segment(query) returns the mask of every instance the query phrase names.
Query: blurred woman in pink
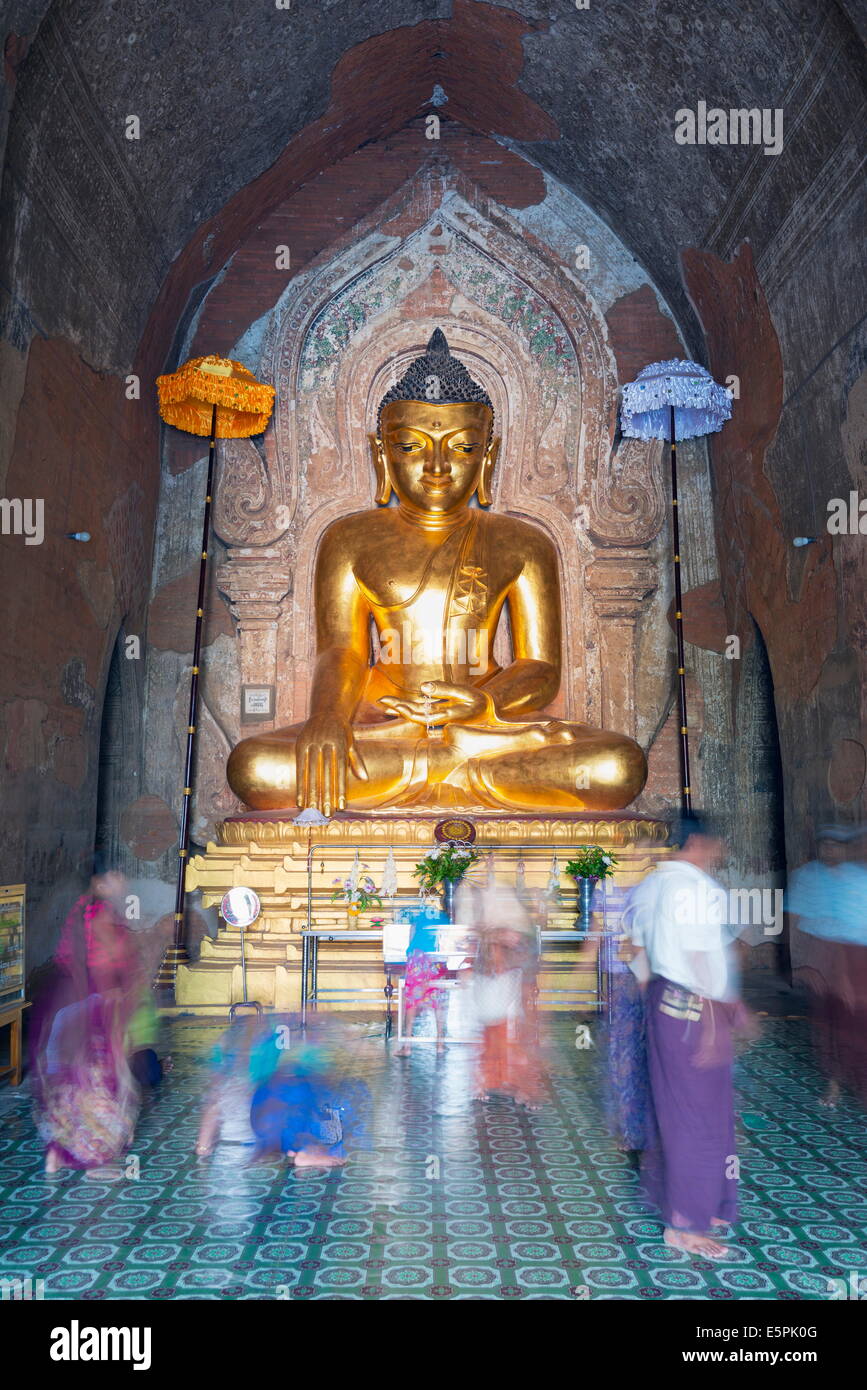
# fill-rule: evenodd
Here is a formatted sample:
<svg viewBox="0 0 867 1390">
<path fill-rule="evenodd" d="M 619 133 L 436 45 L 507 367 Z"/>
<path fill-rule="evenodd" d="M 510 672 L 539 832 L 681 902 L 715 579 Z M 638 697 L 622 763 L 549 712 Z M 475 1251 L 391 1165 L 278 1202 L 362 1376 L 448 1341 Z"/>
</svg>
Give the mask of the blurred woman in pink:
<svg viewBox="0 0 867 1390">
<path fill-rule="evenodd" d="M 122 874 L 95 855 L 88 891 L 77 901 L 66 919 L 54 959 L 55 979 L 38 1012 L 33 1043 L 33 1073 L 37 1126 L 46 1143 L 46 1172 L 51 1174 L 63 1167 L 91 1168 L 116 1160 L 131 1141 L 138 1109 L 138 1090 L 128 1066 L 125 1047 L 126 1028 L 137 1001 L 137 960 L 122 913 L 126 884 Z"/>
</svg>

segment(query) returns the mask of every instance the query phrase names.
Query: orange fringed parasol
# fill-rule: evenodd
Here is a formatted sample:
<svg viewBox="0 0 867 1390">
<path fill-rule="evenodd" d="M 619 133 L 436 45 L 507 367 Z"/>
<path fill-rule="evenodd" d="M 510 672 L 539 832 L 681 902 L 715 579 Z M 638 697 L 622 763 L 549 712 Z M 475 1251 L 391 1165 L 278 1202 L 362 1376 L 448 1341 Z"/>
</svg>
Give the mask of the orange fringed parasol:
<svg viewBox="0 0 867 1390">
<path fill-rule="evenodd" d="M 190 360 L 172 374 L 157 377 L 160 416 L 166 423 L 191 434 L 210 437 L 189 704 L 178 855 L 178 865 L 173 944 L 166 951 L 153 987 L 160 989 L 174 989 L 177 965 L 188 960 L 184 937 L 184 915 L 189 844 L 194 745 L 197 723 L 198 697 L 211 510 L 217 438 L 244 438 L 264 432 L 271 416 L 275 394 L 274 388 L 257 382 L 250 371 L 240 362 L 211 355 Z"/>
<path fill-rule="evenodd" d="M 262 433 L 270 420 L 275 394 L 274 387 L 257 382 L 251 372 L 239 362 L 213 356 L 192 359 L 174 373 L 157 377 L 160 416 L 165 422 L 192 434 L 203 436 L 211 434 L 213 419 L 213 407 L 216 407 L 216 437 L 221 438 L 243 438 Z"/>
</svg>

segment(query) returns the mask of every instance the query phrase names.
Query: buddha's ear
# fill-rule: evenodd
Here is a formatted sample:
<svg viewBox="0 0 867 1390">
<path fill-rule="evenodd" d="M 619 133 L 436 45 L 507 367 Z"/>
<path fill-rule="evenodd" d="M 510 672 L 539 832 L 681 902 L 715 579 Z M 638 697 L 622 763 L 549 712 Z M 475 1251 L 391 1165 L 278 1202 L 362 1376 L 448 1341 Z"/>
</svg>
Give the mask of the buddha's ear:
<svg viewBox="0 0 867 1390">
<path fill-rule="evenodd" d="M 392 488 L 383 446 L 381 441 L 375 433 L 370 433 L 368 437 L 371 447 L 372 459 L 376 477 L 376 487 L 375 500 L 377 504 L 383 506 L 388 504 L 391 494 Z"/>
<path fill-rule="evenodd" d="M 477 486 L 477 498 L 480 506 L 489 506 L 492 500 L 491 489 L 491 482 L 494 468 L 498 457 L 501 441 L 501 437 L 491 438 L 484 457 Z"/>
</svg>

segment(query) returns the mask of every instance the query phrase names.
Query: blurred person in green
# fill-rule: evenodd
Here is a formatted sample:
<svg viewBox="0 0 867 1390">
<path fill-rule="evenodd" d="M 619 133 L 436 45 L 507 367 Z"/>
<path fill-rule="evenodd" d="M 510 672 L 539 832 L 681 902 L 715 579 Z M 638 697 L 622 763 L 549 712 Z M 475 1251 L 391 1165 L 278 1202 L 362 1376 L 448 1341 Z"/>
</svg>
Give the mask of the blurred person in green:
<svg viewBox="0 0 867 1390">
<path fill-rule="evenodd" d="M 146 988 L 127 1026 L 126 1047 L 130 1069 L 140 1087 L 153 1089 L 161 1082 L 166 1071 L 171 1070 L 172 1062 L 170 1057 L 161 1060 L 158 1054 L 160 1035 L 160 1020 L 150 988 Z"/>
</svg>

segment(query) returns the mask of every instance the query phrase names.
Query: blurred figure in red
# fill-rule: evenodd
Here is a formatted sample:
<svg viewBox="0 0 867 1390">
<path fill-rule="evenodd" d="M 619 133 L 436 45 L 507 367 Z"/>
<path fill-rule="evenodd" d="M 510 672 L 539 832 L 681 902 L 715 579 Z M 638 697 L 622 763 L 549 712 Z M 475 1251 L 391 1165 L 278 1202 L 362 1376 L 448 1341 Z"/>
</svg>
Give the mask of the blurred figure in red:
<svg viewBox="0 0 867 1390">
<path fill-rule="evenodd" d="M 465 882 L 459 893 L 458 918 L 472 927 L 479 943 L 472 967 L 472 995 L 474 1011 L 482 1029 L 475 1098 L 485 1101 L 495 1094 L 508 1095 L 527 1109 L 538 1109 L 543 1097 L 543 1090 L 536 1008 L 538 954 L 537 933 L 513 889 L 495 882 L 481 888 Z"/>
<path fill-rule="evenodd" d="M 138 1108 L 138 1090 L 126 1059 L 126 1030 L 136 1002 L 137 958 L 123 914 L 126 881 L 122 874 L 99 855 L 93 857 L 88 890 L 75 904 L 65 922 L 54 958 L 55 978 L 37 1011 L 33 1039 L 33 1075 L 37 1125 L 46 1145 L 46 1173 L 51 1174 L 63 1167 L 94 1168 L 117 1159 L 132 1139 Z"/>
</svg>

